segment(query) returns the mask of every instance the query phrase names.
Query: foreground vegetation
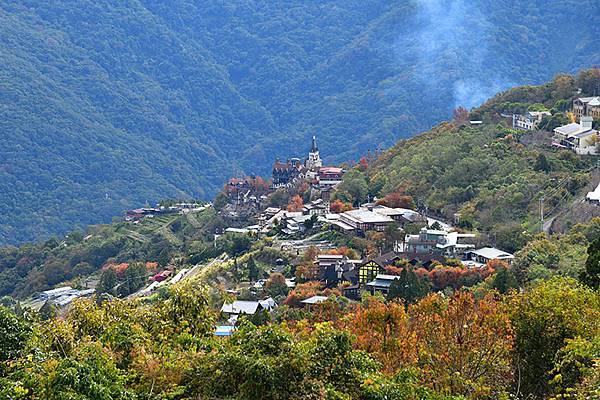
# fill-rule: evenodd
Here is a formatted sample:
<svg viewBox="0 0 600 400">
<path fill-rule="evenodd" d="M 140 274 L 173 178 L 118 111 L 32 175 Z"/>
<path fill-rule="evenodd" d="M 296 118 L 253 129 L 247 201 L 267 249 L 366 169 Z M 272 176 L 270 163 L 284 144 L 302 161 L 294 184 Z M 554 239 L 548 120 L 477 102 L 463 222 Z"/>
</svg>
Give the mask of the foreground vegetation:
<svg viewBox="0 0 600 400">
<path fill-rule="evenodd" d="M 297 318 L 284 318 L 282 322 L 265 320 L 257 326 L 249 320 L 242 322 L 232 338 L 214 338 L 214 324 L 218 317 L 210 307 L 206 290 L 191 284 L 175 286 L 151 301 L 77 301 L 64 317 L 43 321 L 26 310 L 0 308 L 0 397 L 8 399 L 44 398 L 49 399 L 307 399 L 502 399 L 514 395 L 518 397 L 590 399 L 599 395 L 600 363 L 600 293 L 567 278 L 555 278 L 527 286 L 523 292 L 511 292 L 507 294 L 458 292 L 450 297 L 432 294 L 407 307 L 401 302 L 366 295 L 360 303 L 343 305 L 334 298 Z"/>
</svg>

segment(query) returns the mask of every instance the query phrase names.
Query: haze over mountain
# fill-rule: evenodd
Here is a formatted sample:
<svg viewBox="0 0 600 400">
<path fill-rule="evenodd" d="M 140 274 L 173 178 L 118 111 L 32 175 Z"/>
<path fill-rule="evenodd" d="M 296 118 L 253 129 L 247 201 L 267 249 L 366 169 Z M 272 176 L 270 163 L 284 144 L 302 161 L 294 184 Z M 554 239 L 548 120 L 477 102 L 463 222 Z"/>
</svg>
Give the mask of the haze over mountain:
<svg viewBox="0 0 600 400">
<path fill-rule="evenodd" d="M 448 117 L 456 105 L 475 106 L 498 91 L 519 84 L 540 83 L 561 72 L 569 72 L 600 63 L 600 6 L 596 0 L 570 1 L 391 1 L 375 0 L 368 3 L 350 0 L 269 2 L 249 1 L 134 0 L 124 1 L 57 0 L 0 1 L 0 243 L 14 243 L 68 231 L 77 225 L 106 221 L 124 209 L 167 197 L 211 197 L 229 175 L 245 173 L 268 174 L 274 156 L 304 155 L 311 135 L 317 134 L 322 154 L 328 162 L 344 161 L 378 147 L 390 147 L 398 138 L 412 135 Z"/>
</svg>

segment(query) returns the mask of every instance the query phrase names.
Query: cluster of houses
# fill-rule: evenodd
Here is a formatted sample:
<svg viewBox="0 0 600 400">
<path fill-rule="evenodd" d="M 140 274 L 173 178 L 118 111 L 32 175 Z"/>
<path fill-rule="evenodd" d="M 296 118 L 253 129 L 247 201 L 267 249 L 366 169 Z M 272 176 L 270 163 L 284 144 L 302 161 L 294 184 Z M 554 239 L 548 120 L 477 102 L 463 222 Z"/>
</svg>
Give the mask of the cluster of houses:
<svg viewBox="0 0 600 400">
<path fill-rule="evenodd" d="M 553 131 L 555 135 L 551 144 L 553 147 L 567 149 L 571 150 L 580 155 L 595 155 L 599 154 L 600 133 L 595 129 L 593 129 L 593 120 L 600 121 L 600 96 L 582 97 L 578 98 L 573 101 L 572 112 L 576 121 L 562 126 L 556 127 Z M 513 129 L 525 130 L 530 131 L 538 129 L 544 117 L 552 116 L 549 111 L 530 111 L 523 114 L 512 114 L 512 123 Z"/>
<path fill-rule="evenodd" d="M 316 137 L 313 136 L 310 150 L 306 159 L 302 162 L 300 158 L 293 158 L 289 159 L 284 163 L 277 159 L 274 164 L 272 170 L 272 178 L 271 189 L 275 189 L 283 187 L 291 187 L 303 180 L 309 180 L 315 187 L 322 188 L 330 188 L 334 187 L 341 182 L 344 171 L 341 167 L 324 166 L 316 143 Z"/>
<path fill-rule="evenodd" d="M 267 206 L 268 195 L 279 189 L 283 188 L 292 191 L 304 182 L 310 184 L 311 192 L 316 194 L 325 204 L 314 206 L 323 210 L 329 202 L 331 192 L 342 180 L 345 170 L 339 167 L 329 166 L 324 166 L 316 142 L 316 138 L 313 136 L 310 150 L 306 158 L 291 158 L 284 162 L 277 158 L 273 165 L 271 182 L 267 184 L 260 178 L 255 177 L 237 178 L 231 178 L 225 186 L 224 193 L 230 202 L 221 210 L 221 215 L 227 220 L 235 223 L 246 221 Z M 259 217 L 259 222 L 268 220 L 271 216 L 268 211 Z"/>
</svg>

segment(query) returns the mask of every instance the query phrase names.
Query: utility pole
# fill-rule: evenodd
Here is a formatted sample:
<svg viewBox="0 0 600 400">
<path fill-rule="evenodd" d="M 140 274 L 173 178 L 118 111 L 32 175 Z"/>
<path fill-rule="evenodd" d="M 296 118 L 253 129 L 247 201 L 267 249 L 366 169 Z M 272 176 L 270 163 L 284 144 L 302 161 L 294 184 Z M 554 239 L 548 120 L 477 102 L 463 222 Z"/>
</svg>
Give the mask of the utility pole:
<svg viewBox="0 0 600 400">
<path fill-rule="evenodd" d="M 543 233 L 544 229 L 544 197 L 543 195 L 540 199 L 540 212 L 541 230 Z"/>
</svg>

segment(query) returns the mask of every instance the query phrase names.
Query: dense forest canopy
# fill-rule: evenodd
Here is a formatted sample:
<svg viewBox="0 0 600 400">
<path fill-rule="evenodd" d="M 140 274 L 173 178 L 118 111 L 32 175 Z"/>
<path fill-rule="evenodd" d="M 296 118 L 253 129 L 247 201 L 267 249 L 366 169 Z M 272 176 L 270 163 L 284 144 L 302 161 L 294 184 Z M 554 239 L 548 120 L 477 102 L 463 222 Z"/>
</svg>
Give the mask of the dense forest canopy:
<svg viewBox="0 0 600 400">
<path fill-rule="evenodd" d="M 600 63 L 598 7 L 596 0 L 572 1 L 441 1 L 344 1 L 238 2 L 175 0 L 117 2 L 20 0 L 0 2 L 0 204 L 0 243 L 15 243 L 68 231 L 76 226 L 107 220 L 121 210 L 166 197 L 212 197 L 228 176 L 243 173 L 267 174 L 274 156 L 304 155 L 310 135 L 318 134 L 323 157 L 329 162 L 345 161 L 374 148 L 391 146 L 398 138 L 409 136 L 447 118 L 456 105 L 475 106 L 501 89 L 518 84 L 541 82 L 557 74 Z"/>
</svg>

